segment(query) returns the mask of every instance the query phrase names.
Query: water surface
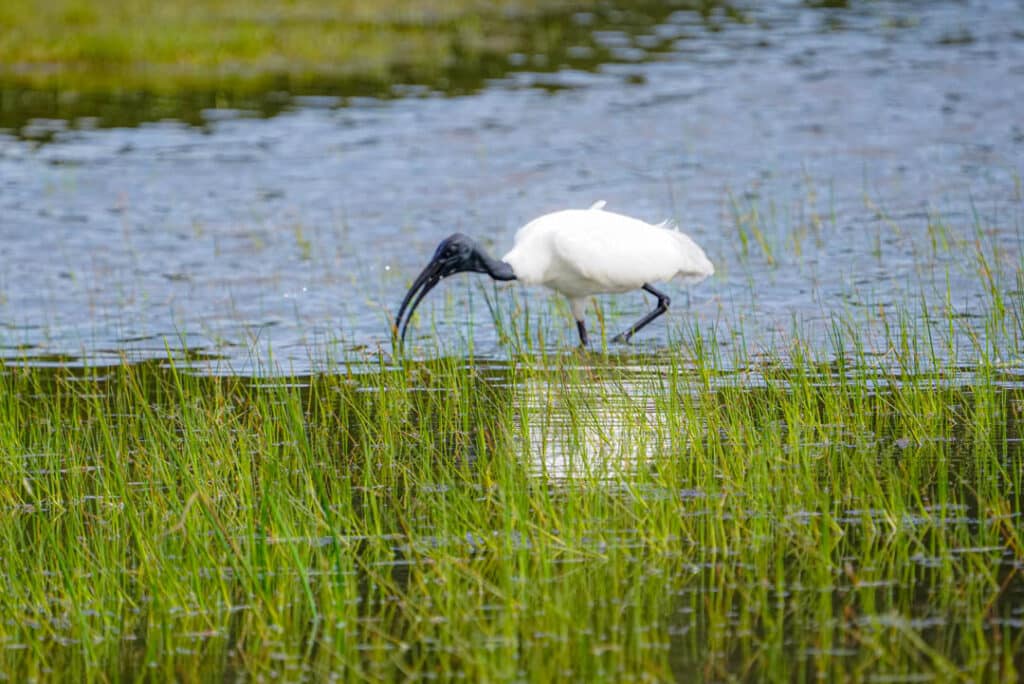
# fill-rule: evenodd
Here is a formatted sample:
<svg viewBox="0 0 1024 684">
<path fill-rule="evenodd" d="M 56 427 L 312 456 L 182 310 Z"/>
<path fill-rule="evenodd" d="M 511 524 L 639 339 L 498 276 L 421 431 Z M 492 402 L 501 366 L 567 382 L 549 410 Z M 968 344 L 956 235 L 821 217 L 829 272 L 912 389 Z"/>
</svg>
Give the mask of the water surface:
<svg viewBox="0 0 1024 684">
<path fill-rule="evenodd" d="M 0 343 L 5 357 L 100 361 L 124 354 L 144 359 L 184 348 L 218 357 L 232 373 L 272 366 L 299 372 L 323 366 L 329 359 L 389 350 L 389 317 L 439 239 L 456 230 L 470 233 L 501 255 L 519 226 L 540 213 L 607 200 L 608 208 L 654 221 L 672 217 L 704 247 L 719 269 L 687 299 L 679 286 L 667 287 L 676 303 L 665 321 L 646 330 L 636 344 L 657 350 L 682 326 L 742 328 L 749 344 L 768 346 L 795 323 L 824 330 L 832 312 L 852 312 L 868 324 L 906 302 L 954 310 L 968 325 L 990 296 L 976 256 L 983 253 L 1002 274 L 998 289 L 1011 291 L 1020 245 L 1024 80 L 1024 14 L 1016 1 L 952 3 L 855 3 L 834 10 L 787 2 L 705 15 L 686 10 L 594 27 L 552 65 L 545 53 L 508 55 L 508 70 L 470 94 L 452 96 L 429 88 L 394 88 L 384 97 L 288 97 L 271 109 L 200 109 L 184 121 L 99 120 L 74 110 L 71 120 L 10 116 L 0 139 Z M 472 338 L 477 355 L 505 356 L 474 278 L 449 281 L 426 303 L 411 353 L 430 355 L 435 341 L 458 348 Z M 508 311 L 546 312 L 549 346 L 571 346 L 575 334 L 564 305 L 552 312 L 543 290 L 513 296 L 507 287 L 497 301 Z M 638 294 L 599 298 L 614 334 L 653 304 Z M 581 14 L 572 20 L 585 28 L 593 17 Z"/>
</svg>

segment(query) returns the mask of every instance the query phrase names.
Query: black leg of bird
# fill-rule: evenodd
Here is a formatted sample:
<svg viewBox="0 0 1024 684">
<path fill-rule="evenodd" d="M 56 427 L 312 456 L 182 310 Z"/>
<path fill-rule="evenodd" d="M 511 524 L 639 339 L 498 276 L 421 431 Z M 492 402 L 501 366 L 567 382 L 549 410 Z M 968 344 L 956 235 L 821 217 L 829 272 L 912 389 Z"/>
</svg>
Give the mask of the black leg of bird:
<svg viewBox="0 0 1024 684">
<path fill-rule="evenodd" d="M 645 283 L 641 288 L 657 297 L 658 301 L 656 308 L 633 325 L 626 331 L 613 338 L 611 342 L 627 342 L 635 333 L 666 312 L 671 302 L 670 298 L 662 292 Z"/>
<path fill-rule="evenodd" d="M 581 347 L 588 347 L 588 337 L 584 321 L 578 319 L 576 322 L 581 345 Z"/>
</svg>

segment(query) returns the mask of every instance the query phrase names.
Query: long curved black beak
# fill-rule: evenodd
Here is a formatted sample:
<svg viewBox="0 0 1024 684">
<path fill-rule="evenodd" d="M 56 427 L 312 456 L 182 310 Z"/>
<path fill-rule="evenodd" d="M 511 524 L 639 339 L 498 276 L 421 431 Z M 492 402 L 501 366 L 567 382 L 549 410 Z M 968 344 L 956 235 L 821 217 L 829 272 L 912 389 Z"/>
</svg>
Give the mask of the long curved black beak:
<svg viewBox="0 0 1024 684">
<path fill-rule="evenodd" d="M 409 323 L 416 308 L 429 291 L 435 287 L 442 279 L 442 263 L 438 260 L 432 260 L 416 279 L 403 300 L 396 316 L 394 323 L 393 334 L 398 332 L 398 349 L 403 344 Z M 403 316 L 408 308 L 407 315 L 403 324 Z"/>
</svg>

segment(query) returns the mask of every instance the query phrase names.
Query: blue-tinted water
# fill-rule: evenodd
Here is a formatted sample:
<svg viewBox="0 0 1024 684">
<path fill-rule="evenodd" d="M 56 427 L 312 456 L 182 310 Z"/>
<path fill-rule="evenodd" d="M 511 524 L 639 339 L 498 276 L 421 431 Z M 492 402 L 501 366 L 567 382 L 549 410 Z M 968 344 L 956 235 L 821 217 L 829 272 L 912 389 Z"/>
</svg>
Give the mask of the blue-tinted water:
<svg viewBox="0 0 1024 684">
<path fill-rule="evenodd" d="M 719 272 L 686 296 L 669 284 L 676 303 L 665 322 L 646 329 L 636 343 L 657 348 L 692 320 L 701 329 L 743 328 L 748 342 L 768 345 L 794 324 L 823 330 L 833 312 L 867 320 L 903 305 L 951 305 L 966 321 L 989 300 L 976 255 L 992 259 L 1002 289 L 1013 290 L 1020 249 L 1024 131 L 1024 8 L 1009 2 L 861 3 L 835 11 L 786 2 L 747 11 L 748 22 L 681 11 L 639 33 L 602 27 L 598 40 L 612 47 L 617 60 L 593 71 L 515 72 L 470 96 L 418 95 L 394 99 L 300 98 L 277 117 L 259 118 L 242 111 L 208 110 L 203 128 L 166 120 L 129 128 L 96 129 L 83 122 L 37 121 L 0 135 L 0 340 L 5 357 L 106 359 L 165 355 L 166 346 L 217 355 L 233 371 L 269 363 L 300 372 L 335 358 L 389 350 L 389 317 L 439 239 L 456 230 L 470 233 L 501 255 L 522 223 L 543 212 L 608 200 L 608 208 L 654 221 L 672 217 L 705 248 Z M 476 354 L 503 355 L 477 281 L 468 277 L 448 282 L 426 301 L 412 353 L 428 353 L 435 335 L 457 344 L 472 335 Z M 636 294 L 601 299 L 615 332 L 652 304 Z M 500 291 L 500 304 L 546 311 L 547 293 Z M 555 345 L 573 345 L 574 326 L 554 319 Z M 510 61 L 528 65 L 531 56 L 513 55 Z"/>
</svg>

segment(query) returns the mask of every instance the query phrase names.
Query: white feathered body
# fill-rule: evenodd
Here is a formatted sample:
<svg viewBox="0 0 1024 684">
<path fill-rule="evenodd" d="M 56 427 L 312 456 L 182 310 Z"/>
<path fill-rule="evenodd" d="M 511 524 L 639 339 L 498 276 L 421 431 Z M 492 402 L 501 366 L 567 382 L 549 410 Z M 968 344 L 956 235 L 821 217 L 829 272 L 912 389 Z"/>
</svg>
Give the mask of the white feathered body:
<svg viewBox="0 0 1024 684">
<path fill-rule="evenodd" d="M 541 216 L 521 228 L 516 235 L 513 248 L 502 259 L 512 267 L 518 281 L 547 287 L 564 295 L 569 299 L 577 320 L 582 317 L 584 298 L 598 293 L 620 293 L 638 289 L 645 284 L 678 278 L 689 284 L 701 281 L 714 273 L 714 267 L 702 249 L 688 236 L 667 223 L 656 225 L 603 209 L 604 202 L 598 202 L 591 209 L 558 211 Z"/>
</svg>

